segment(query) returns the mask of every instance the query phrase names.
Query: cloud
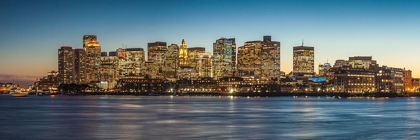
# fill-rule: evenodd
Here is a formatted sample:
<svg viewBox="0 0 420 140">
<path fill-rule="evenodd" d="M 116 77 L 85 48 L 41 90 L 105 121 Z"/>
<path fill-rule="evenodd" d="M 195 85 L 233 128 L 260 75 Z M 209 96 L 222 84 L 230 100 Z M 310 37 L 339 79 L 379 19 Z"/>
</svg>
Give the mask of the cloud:
<svg viewBox="0 0 420 140">
<path fill-rule="evenodd" d="M 0 74 L 0 80 L 4 81 L 5 80 L 14 80 L 12 79 L 17 80 L 34 80 L 34 82 L 37 78 L 41 78 L 43 76 L 39 76 L 25 75 L 16 75 L 4 74 Z"/>
</svg>

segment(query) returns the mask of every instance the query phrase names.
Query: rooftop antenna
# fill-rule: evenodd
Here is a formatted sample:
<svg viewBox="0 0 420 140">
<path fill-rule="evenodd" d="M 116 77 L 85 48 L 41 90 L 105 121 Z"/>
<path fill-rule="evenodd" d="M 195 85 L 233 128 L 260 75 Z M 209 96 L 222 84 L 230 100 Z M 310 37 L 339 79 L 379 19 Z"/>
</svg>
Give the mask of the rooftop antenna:
<svg viewBox="0 0 420 140">
<path fill-rule="evenodd" d="M 302 48 L 304 44 L 304 36 L 302 36 Z"/>
</svg>

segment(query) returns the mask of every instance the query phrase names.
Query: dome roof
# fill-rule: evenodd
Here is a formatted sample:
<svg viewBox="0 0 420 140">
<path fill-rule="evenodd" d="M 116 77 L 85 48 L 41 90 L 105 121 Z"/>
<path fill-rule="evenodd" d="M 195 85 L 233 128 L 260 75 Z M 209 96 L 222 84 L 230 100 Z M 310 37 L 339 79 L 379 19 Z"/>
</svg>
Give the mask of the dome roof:
<svg viewBox="0 0 420 140">
<path fill-rule="evenodd" d="M 96 40 L 91 40 L 88 44 L 88 46 L 99 46 L 99 42 L 95 41 Z"/>
</svg>

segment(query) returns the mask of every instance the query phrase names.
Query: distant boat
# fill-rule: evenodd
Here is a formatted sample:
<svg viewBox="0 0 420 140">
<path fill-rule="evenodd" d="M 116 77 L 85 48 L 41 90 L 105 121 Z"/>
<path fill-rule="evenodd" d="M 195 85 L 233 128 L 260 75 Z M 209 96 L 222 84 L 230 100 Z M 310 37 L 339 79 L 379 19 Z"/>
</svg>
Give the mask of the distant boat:
<svg viewBox="0 0 420 140">
<path fill-rule="evenodd" d="M 21 92 L 20 90 L 14 89 L 15 90 L 11 90 L 10 93 L 12 96 L 13 97 L 27 97 L 28 95 L 28 93 L 26 92 Z"/>
</svg>

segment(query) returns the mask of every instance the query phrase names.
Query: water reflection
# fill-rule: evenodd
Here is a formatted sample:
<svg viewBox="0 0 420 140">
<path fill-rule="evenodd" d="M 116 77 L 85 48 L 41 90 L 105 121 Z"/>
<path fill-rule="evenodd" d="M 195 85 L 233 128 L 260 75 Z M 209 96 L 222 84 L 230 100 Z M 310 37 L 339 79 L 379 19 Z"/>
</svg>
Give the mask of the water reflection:
<svg viewBox="0 0 420 140">
<path fill-rule="evenodd" d="M 0 135 L 7 139 L 144 139 L 254 139 L 323 139 L 327 138 L 346 139 L 418 139 L 419 121 L 419 115 L 418 100 L 409 98 L 391 98 L 386 100 L 354 99 L 345 99 L 314 97 L 301 98 L 297 97 L 256 98 L 218 97 L 189 97 L 165 96 L 161 97 L 109 96 L 57 96 L 53 98 L 43 97 L 13 98 L 9 96 L 0 96 Z"/>
</svg>

